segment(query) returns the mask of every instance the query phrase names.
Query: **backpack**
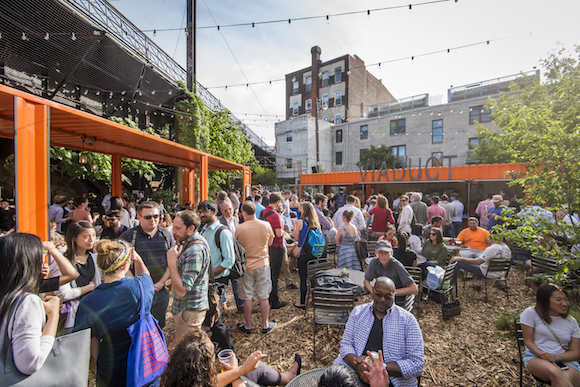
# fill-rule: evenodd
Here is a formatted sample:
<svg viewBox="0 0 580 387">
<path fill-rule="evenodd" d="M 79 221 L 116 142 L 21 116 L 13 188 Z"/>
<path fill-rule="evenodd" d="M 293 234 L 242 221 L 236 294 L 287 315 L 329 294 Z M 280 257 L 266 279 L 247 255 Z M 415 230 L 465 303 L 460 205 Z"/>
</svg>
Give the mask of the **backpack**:
<svg viewBox="0 0 580 387">
<path fill-rule="evenodd" d="M 313 258 L 321 258 L 326 256 L 327 248 L 326 238 L 319 229 L 311 229 L 309 228 L 303 248 L 306 255 Z"/>
<path fill-rule="evenodd" d="M 264 214 L 264 213 L 263 211 L 261 215 L 260 216 L 260 220 L 262 220 L 267 221 L 267 217 L 268 217 L 272 214 L 276 212 L 274 211 L 270 211 L 268 212 Z"/>
<path fill-rule="evenodd" d="M 245 250 L 238 241 L 233 237 L 234 257 L 234 263 L 230 270 L 229 279 L 238 279 L 244 276 L 246 271 L 246 254 Z M 215 237 L 215 243 L 218 249 L 221 251 L 220 235 L 223 230 L 229 230 L 227 226 L 222 225 L 216 230 Z"/>
</svg>

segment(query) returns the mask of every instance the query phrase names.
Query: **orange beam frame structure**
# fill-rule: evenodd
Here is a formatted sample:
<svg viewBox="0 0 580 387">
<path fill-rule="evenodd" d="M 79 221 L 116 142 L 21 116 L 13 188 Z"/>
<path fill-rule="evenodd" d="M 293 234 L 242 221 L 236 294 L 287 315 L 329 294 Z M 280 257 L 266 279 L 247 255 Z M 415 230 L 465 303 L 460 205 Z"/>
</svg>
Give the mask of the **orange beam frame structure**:
<svg viewBox="0 0 580 387">
<path fill-rule="evenodd" d="M 16 119 L 14 120 L 15 146 L 16 208 L 16 231 L 35 234 L 43 240 L 49 240 L 49 219 L 48 215 L 49 201 L 49 108 L 44 105 L 31 102 L 15 96 L 14 101 L 14 112 Z"/>
<path fill-rule="evenodd" d="M 111 162 L 112 162 L 112 196 L 117 197 L 122 197 L 122 159 L 121 155 L 113 154 Z"/>
</svg>

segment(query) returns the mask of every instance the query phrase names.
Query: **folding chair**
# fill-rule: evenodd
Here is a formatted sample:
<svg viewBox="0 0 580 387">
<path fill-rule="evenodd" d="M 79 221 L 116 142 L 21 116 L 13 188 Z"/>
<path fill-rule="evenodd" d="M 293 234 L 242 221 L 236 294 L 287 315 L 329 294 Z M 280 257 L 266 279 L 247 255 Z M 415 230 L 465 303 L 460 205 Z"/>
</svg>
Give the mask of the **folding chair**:
<svg viewBox="0 0 580 387">
<path fill-rule="evenodd" d="M 558 270 L 558 265 L 555 259 L 549 258 L 543 258 L 531 256 L 532 269 L 532 273 L 537 272 L 545 273 L 549 275 L 554 275 Z M 528 280 L 528 288 L 527 286 L 526 294 L 529 292 L 530 283 Z"/>
<path fill-rule="evenodd" d="M 484 283 L 486 294 L 486 303 L 488 300 L 488 281 L 493 282 L 504 281 L 507 300 L 509 301 L 509 295 L 507 281 L 507 277 L 509 273 L 511 266 L 511 258 L 507 259 L 499 258 L 495 258 L 490 261 L 488 269 L 486 274 L 484 277 Z"/>
<path fill-rule="evenodd" d="M 352 290 L 340 290 L 320 288 L 314 288 L 313 293 L 313 360 L 316 361 L 315 339 L 318 325 L 346 325 L 351 311 L 355 305 L 355 296 Z"/>
<path fill-rule="evenodd" d="M 519 383 L 520 387 L 524 386 L 523 385 L 523 356 L 525 348 L 521 326 L 520 320 L 520 316 L 514 317 L 514 327 L 515 335 L 517 343 L 519 358 Z M 534 379 L 539 387 L 546 385 L 550 386 L 552 384 L 549 382 L 547 382 L 531 374 Z"/>
<path fill-rule="evenodd" d="M 308 304 L 310 292 L 308 288 L 311 287 L 312 279 L 316 273 L 325 270 L 333 269 L 334 261 L 330 258 L 319 258 L 321 259 L 316 259 L 308 261 L 307 264 L 307 297 L 305 305 L 305 315 L 306 313 L 306 308 Z"/>
</svg>

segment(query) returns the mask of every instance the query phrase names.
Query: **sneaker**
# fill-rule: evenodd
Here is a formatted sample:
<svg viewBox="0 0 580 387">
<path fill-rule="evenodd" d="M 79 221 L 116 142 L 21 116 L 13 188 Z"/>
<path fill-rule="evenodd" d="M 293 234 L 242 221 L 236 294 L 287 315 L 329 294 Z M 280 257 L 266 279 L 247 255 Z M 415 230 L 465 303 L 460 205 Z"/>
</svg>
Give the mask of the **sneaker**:
<svg viewBox="0 0 580 387">
<path fill-rule="evenodd" d="M 237 327 L 238 330 L 248 335 L 252 333 L 251 328 L 249 329 L 244 326 L 246 325 L 242 323 L 238 323 L 236 327 Z"/>
<path fill-rule="evenodd" d="M 289 289 L 296 290 L 300 288 L 296 285 L 292 283 L 292 284 L 287 285 L 287 288 Z"/>
<path fill-rule="evenodd" d="M 429 297 L 428 294 L 426 294 L 422 296 L 422 301 L 428 301 Z"/>
<path fill-rule="evenodd" d="M 288 305 L 288 302 L 284 301 L 282 301 L 276 304 L 272 304 L 270 308 L 273 309 L 279 309 L 284 307 Z"/>
<path fill-rule="evenodd" d="M 277 322 L 274 320 L 273 320 L 269 322 L 267 328 L 263 328 L 262 331 L 263 334 L 267 334 L 271 332 L 277 325 Z"/>
</svg>

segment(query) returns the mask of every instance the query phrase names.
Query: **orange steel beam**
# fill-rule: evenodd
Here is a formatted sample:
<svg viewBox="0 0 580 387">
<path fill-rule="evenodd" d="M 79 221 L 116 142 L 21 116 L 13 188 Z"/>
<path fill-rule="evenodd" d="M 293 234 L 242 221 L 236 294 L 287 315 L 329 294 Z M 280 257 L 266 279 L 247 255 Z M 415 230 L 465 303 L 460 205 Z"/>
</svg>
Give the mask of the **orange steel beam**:
<svg viewBox="0 0 580 387">
<path fill-rule="evenodd" d="M 251 172 L 250 168 L 246 167 L 245 166 L 243 170 L 242 187 L 242 197 L 246 197 L 250 195 L 251 177 Z"/>
<path fill-rule="evenodd" d="M 49 240 L 49 220 L 48 216 L 49 198 L 49 107 L 29 101 L 19 97 L 14 97 L 14 127 L 15 149 L 16 195 L 16 217 L 17 231 L 35 234 L 43 240 Z"/>
<path fill-rule="evenodd" d="M 191 169 L 183 169 L 182 172 L 182 188 L 181 186 L 182 198 L 183 204 L 187 203 L 185 202 L 195 203 L 195 170 Z"/>
<path fill-rule="evenodd" d="M 112 196 L 122 197 L 122 159 L 121 155 L 113 154 L 112 157 Z"/>
<path fill-rule="evenodd" d="M 208 169 L 208 155 L 204 153 L 201 157 L 200 168 L 200 201 L 208 200 L 209 192 Z"/>
</svg>

